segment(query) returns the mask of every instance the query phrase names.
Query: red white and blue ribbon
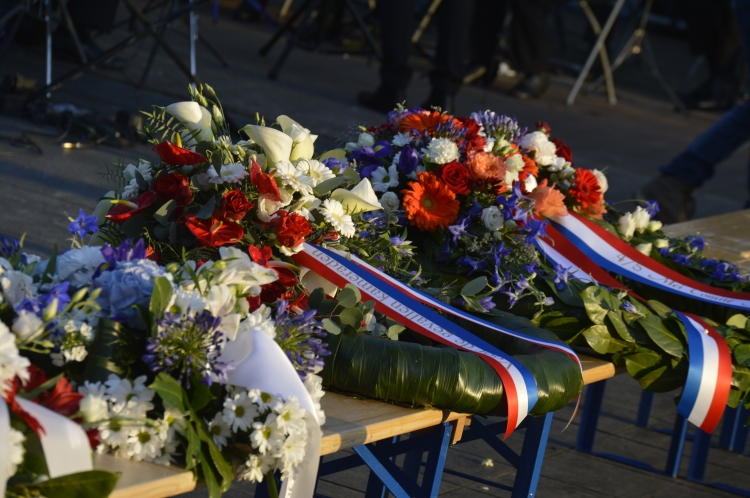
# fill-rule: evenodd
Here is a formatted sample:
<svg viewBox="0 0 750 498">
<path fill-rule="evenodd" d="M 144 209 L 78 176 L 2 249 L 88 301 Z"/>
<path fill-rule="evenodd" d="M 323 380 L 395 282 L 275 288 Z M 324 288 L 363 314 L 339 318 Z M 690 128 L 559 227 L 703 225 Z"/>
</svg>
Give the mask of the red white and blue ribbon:
<svg viewBox="0 0 750 498">
<path fill-rule="evenodd" d="M 750 294 L 735 292 L 706 285 L 696 281 L 658 262 L 649 256 L 643 254 L 599 225 L 577 214 L 571 213 L 566 216 L 555 216 L 550 218 L 552 225 L 563 236 L 575 245 L 589 258 L 605 269 L 644 284 L 672 293 L 706 302 L 746 311 L 750 311 Z"/>
<path fill-rule="evenodd" d="M 538 390 L 535 379 L 529 370 L 514 358 L 455 324 L 396 287 L 379 278 L 373 278 L 373 274 L 362 266 L 352 262 L 330 250 L 305 243 L 303 251 L 293 256 L 295 262 L 312 270 L 342 289 L 347 284 L 351 284 L 358 288 L 364 299 L 376 302 L 376 310 L 416 332 L 441 343 L 463 350 L 475 353 L 489 363 L 501 378 L 505 391 L 508 408 L 508 416 L 506 438 L 515 430 L 528 414 L 538 399 Z"/>
<path fill-rule="evenodd" d="M 726 407 L 732 380 L 732 365 L 731 354 L 725 341 L 718 332 L 698 317 L 685 313 L 675 312 L 687 331 L 689 362 L 688 375 L 677 412 L 686 418 L 706 433 L 713 433 Z M 548 227 L 547 234 L 555 243 L 554 248 L 544 241 L 537 238 L 536 246 L 546 255 L 547 259 L 565 268 L 576 278 L 597 283 L 611 287 L 626 290 L 624 286 L 600 267 L 596 261 L 588 257 L 581 245 L 574 244 L 553 227 Z M 643 301 L 643 299 L 629 290 L 631 296 Z"/>
</svg>

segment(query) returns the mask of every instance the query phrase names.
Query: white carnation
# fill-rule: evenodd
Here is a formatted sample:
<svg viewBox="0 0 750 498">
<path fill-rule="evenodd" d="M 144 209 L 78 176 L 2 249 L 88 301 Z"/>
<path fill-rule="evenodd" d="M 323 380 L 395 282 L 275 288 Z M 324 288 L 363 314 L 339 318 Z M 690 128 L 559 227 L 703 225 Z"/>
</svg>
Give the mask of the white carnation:
<svg viewBox="0 0 750 498">
<path fill-rule="evenodd" d="M 635 232 L 636 224 L 632 213 L 627 213 L 620 217 L 617 223 L 617 231 L 622 235 L 625 240 L 629 239 L 633 236 Z"/>
<path fill-rule="evenodd" d="M 525 165 L 524 161 L 520 153 L 515 155 L 511 156 L 505 160 L 505 163 L 509 172 L 520 173 L 523 169 Z"/>
<path fill-rule="evenodd" d="M 391 143 L 395 146 L 400 147 L 404 147 L 412 142 L 412 135 L 408 132 L 398 132 L 394 137 Z"/>
<path fill-rule="evenodd" d="M 249 174 L 246 167 L 241 163 L 234 163 L 222 165 L 218 174 L 212 165 L 207 171 L 208 177 L 208 181 L 213 184 L 237 183 L 241 182 L 243 178 L 247 177 Z"/>
<path fill-rule="evenodd" d="M 640 233 L 644 231 L 647 228 L 650 221 L 650 214 L 642 206 L 638 206 L 632 214 L 635 225 L 635 230 Z"/>
<path fill-rule="evenodd" d="M 597 179 L 601 193 L 604 194 L 608 189 L 608 181 L 604 173 L 597 169 L 592 170 L 592 172 Z"/>
<path fill-rule="evenodd" d="M 545 133 L 539 131 L 535 131 L 525 135 L 522 139 L 520 145 L 521 147 L 530 152 L 534 152 L 534 159 L 539 166 L 549 166 L 556 160 L 556 147 L 554 143 L 550 141 Z"/>
<path fill-rule="evenodd" d="M 444 164 L 456 161 L 459 157 L 459 151 L 457 145 L 452 140 L 445 138 L 433 138 L 425 150 L 429 161 L 438 164 Z"/>
</svg>

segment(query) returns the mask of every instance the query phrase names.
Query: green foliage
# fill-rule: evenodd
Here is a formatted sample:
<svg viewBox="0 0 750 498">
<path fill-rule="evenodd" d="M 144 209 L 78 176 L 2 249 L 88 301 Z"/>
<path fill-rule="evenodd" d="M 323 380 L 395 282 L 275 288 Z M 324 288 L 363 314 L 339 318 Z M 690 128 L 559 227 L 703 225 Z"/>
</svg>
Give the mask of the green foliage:
<svg viewBox="0 0 750 498">
<path fill-rule="evenodd" d="M 22 483 L 9 485 L 6 492 L 11 496 L 29 497 L 64 498 L 99 498 L 108 496 L 114 489 L 120 474 L 112 473 L 100 470 L 92 470 L 63 476 L 37 483 Z"/>
</svg>

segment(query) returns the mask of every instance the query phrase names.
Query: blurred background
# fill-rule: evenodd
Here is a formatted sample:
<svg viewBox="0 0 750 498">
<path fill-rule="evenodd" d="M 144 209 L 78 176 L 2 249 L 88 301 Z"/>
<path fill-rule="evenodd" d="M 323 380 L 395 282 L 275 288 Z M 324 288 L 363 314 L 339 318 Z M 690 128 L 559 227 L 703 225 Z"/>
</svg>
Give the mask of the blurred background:
<svg viewBox="0 0 750 498">
<path fill-rule="evenodd" d="M 532 129 L 539 120 L 548 122 L 553 135 L 570 145 L 576 166 L 605 170 L 610 178 L 610 201 L 630 200 L 642 186 L 732 106 L 749 98 L 741 36 L 729 0 L 616 0 L 565 1 L 415 0 L 220 0 L 17 0 L 0 2 L 0 234 L 17 237 L 26 232 L 28 248 L 48 253 L 53 242 L 66 239 L 67 215 L 91 209 L 108 187 L 108 165 L 153 155 L 135 134 L 141 123 L 138 111 L 187 99 L 187 85 L 198 81 L 214 86 L 236 129 L 255 119 L 256 112 L 270 121 L 286 113 L 319 135 L 318 151 L 346 142 L 358 125 L 376 125 L 384 121 L 383 99 L 388 109 L 404 98 L 408 105 L 439 104 L 462 116 L 484 108 L 515 117 Z M 747 199 L 747 149 L 746 143 L 717 168 L 715 177 L 695 192 L 695 218 L 742 209 Z M 394 58 L 394 49 L 407 77 L 396 91 L 383 93 L 379 57 Z M 442 69 L 454 86 L 436 94 L 435 74 Z M 597 32 L 611 28 L 597 52 Z M 609 91 L 605 76 L 608 64 L 615 67 Z M 282 31 L 275 45 L 272 37 Z"/>
</svg>

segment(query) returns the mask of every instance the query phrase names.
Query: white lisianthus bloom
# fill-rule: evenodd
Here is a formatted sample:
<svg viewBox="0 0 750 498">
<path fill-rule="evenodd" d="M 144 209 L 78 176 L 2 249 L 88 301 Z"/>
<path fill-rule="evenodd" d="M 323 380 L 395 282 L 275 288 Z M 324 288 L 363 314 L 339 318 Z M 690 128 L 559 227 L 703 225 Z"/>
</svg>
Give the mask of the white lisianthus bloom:
<svg viewBox="0 0 750 498">
<path fill-rule="evenodd" d="M 25 341 L 42 330 L 44 326 L 44 322 L 34 313 L 25 310 L 21 310 L 13 323 L 11 329 L 21 341 Z"/>
<path fill-rule="evenodd" d="M 311 159 L 314 154 L 314 143 L 318 135 L 312 135 L 310 130 L 301 125 L 287 116 L 282 115 L 277 117 L 277 121 L 282 128 L 283 132 L 291 137 L 294 144 L 290 156 L 290 160 L 294 162 L 303 159 Z"/>
<path fill-rule="evenodd" d="M 365 177 L 360 183 L 351 190 L 339 189 L 332 191 L 331 198 L 340 202 L 344 207 L 345 213 L 350 214 L 361 213 L 383 209 L 380 204 L 369 180 Z"/>
<path fill-rule="evenodd" d="M 604 173 L 597 169 L 593 169 L 592 172 L 597 179 L 601 193 L 603 194 L 607 191 L 609 186 L 608 181 Z"/>
<path fill-rule="evenodd" d="M 425 151 L 428 159 L 431 162 L 439 164 L 446 164 L 458 160 L 459 156 L 459 151 L 456 143 L 449 139 L 445 138 L 432 138 Z"/>
<path fill-rule="evenodd" d="M 26 358 L 20 355 L 16 343 L 15 337 L 4 323 L 0 322 L 0 397 L 2 397 L 10 390 L 13 379 L 17 376 L 24 381 L 29 379 L 28 367 L 30 366 L 30 361 Z"/>
<path fill-rule="evenodd" d="M 258 415 L 258 411 L 257 407 L 248 397 L 247 390 L 237 390 L 232 396 L 225 398 L 222 418 L 225 423 L 230 426 L 233 432 L 244 431 L 248 431 L 251 427 L 254 420 Z"/>
<path fill-rule="evenodd" d="M 64 253 L 57 258 L 57 274 L 61 281 L 70 281 L 73 286 L 78 288 L 92 285 L 92 276 L 96 271 L 105 261 L 100 247 L 84 246 L 77 249 L 72 249 Z"/>
<path fill-rule="evenodd" d="M 373 190 L 383 192 L 387 191 L 390 187 L 397 187 L 399 183 L 398 176 L 398 171 L 396 165 L 392 165 L 386 170 L 382 165 L 373 171 L 371 177 Z"/>
<path fill-rule="evenodd" d="M 556 159 L 556 147 L 554 143 L 550 141 L 546 134 L 540 131 L 535 131 L 524 135 L 519 146 L 530 152 L 534 152 L 534 159 L 539 166 L 550 166 Z"/>
<path fill-rule="evenodd" d="M 79 408 L 85 421 L 90 423 L 102 421 L 109 418 L 108 400 L 103 396 L 98 396 L 92 393 L 83 397 L 80 402 Z"/>
<path fill-rule="evenodd" d="M 327 180 L 335 178 L 336 175 L 327 167 L 322 163 L 316 160 L 310 159 L 300 159 L 296 165 L 296 169 L 301 172 L 312 180 L 314 187 Z"/>
<path fill-rule="evenodd" d="M 514 154 L 505 160 L 506 167 L 507 165 L 508 172 L 519 173 L 523 170 L 525 164 L 521 154 Z"/>
<path fill-rule="evenodd" d="M 502 227 L 504 223 L 504 219 L 501 211 L 495 206 L 491 206 L 482 210 L 481 217 L 482 221 L 487 229 L 492 230 L 498 230 Z"/>
<path fill-rule="evenodd" d="M 622 235 L 624 239 L 628 240 L 633 236 L 635 232 L 636 224 L 632 213 L 627 213 L 621 216 L 617 223 L 617 231 Z"/>
<path fill-rule="evenodd" d="M 380 199 L 380 203 L 383 207 L 383 209 L 386 213 L 390 213 L 391 211 L 399 209 L 400 205 L 400 202 L 397 195 L 393 192 L 385 192 Z"/>
<path fill-rule="evenodd" d="M 8 446 L 3 450 L 7 452 L 7 472 L 6 474 L 7 478 L 13 477 L 17 471 L 19 465 L 21 465 L 24 459 L 25 449 L 23 444 L 26 439 L 22 432 L 10 427 L 8 435 Z"/>
<path fill-rule="evenodd" d="M 305 217 L 310 221 L 315 220 L 311 212 L 315 210 L 319 207 L 321 203 L 320 199 L 312 195 L 304 195 L 293 205 L 289 207 L 289 212 L 296 212 Z"/>
<path fill-rule="evenodd" d="M 655 232 L 661 229 L 663 225 L 664 224 L 660 221 L 656 220 L 653 220 L 648 223 L 648 225 L 646 229 L 648 232 Z"/>
<path fill-rule="evenodd" d="M 304 194 L 312 195 L 315 184 L 313 180 L 295 167 L 291 162 L 284 160 L 275 163 L 276 177 L 280 179 L 283 186 L 289 187 L 292 191 Z"/>
<path fill-rule="evenodd" d="M 403 147 L 411 143 L 413 139 L 409 132 L 398 132 L 394 137 L 391 144 L 398 147 Z"/>
<path fill-rule="evenodd" d="M 173 116 L 185 126 L 190 131 L 189 135 L 182 137 L 186 145 L 195 145 L 199 142 L 208 141 L 213 141 L 213 134 L 211 125 L 212 121 L 212 116 L 209 110 L 192 101 L 185 101 L 172 104 L 166 107 L 166 111 Z"/>
<path fill-rule="evenodd" d="M 635 230 L 640 233 L 644 231 L 647 228 L 650 221 L 650 214 L 642 206 L 638 206 L 633 213 L 633 218 L 635 225 Z"/>
<path fill-rule="evenodd" d="M 350 215 L 346 214 L 344 211 L 343 205 L 338 201 L 334 199 L 328 199 L 323 202 L 319 211 L 327 222 L 343 237 L 351 237 L 355 235 L 355 226 Z"/>
<path fill-rule="evenodd" d="M 644 255 L 649 256 L 653 247 L 651 243 L 641 243 L 643 244 L 638 244 L 635 248 Z"/>
<path fill-rule="evenodd" d="M 361 132 L 356 143 L 352 142 L 347 143 L 344 150 L 351 151 L 357 149 L 361 149 L 365 147 L 373 147 L 375 141 L 373 135 L 366 132 Z"/>
<path fill-rule="evenodd" d="M 207 170 L 208 177 L 208 181 L 213 184 L 238 183 L 250 174 L 242 163 L 233 163 L 222 165 L 218 174 L 217 173 L 213 165 Z"/>
<path fill-rule="evenodd" d="M 258 202 L 258 207 L 256 215 L 261 222 L 267 223 L 271 221 L 273 215 L 278 211 L 281 206 L 281 203 L 271 200 L 265 196 L 260 196 Z"/>
</svg>

